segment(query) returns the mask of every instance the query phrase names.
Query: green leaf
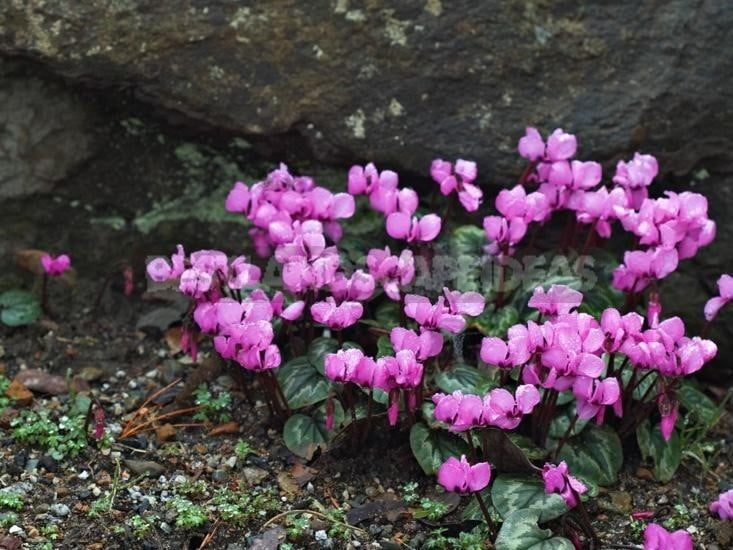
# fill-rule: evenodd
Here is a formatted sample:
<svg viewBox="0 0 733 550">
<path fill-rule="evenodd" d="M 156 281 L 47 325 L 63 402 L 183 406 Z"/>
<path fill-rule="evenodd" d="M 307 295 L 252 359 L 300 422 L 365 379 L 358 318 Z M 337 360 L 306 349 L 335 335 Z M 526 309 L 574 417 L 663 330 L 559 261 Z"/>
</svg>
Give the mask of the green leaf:
<svg viewBox="0 0 733 550">
<path fill-rule="evenodd" d="M 21 326 L 30 324 L 37 320 L 41 314 L 41 308 L 38 299 L 31 293 L 23 290 L 13 289 L 0 294 L 0 321 L 8 326 Z"/>
<path fill-rule="evenodd" d="M 344 412 L 340 403 L 334 399 L 334 428 L 330 433 L 326 429 L 326 415 L 325 404 L 318 408 L 312 416 L 301 414 L 294 414 L 286 422 L 283 431 L 283 439 L 288 449 L 295 454 L 309 460 L 319 448 L 323 451 L 327 450 L 328 443 L 344 422 Z"/>
<path fill-rule="evenodd" d="M 462 292 L 473 291 L 484 292 L 482 277 L 483 268 L 486 258 L 484 247 L 487 243 L 484 231 L 476 225 L 465 225 L 455 229 L 450 238 L 450 248 L 448 256 L 455 258 L 455 265 L 460 265 L 462 269 L 455 269 L 450 271 L 454 278 L 451 287 Z"/>
<path fill-rule="evenodd" d="M 459 457 L 467 452 L 466 443 L 459 437 L 443 430 L 432 430 L 422 423 L 416 423 L 410 431 L 410 445 L 413 453 L 419 464 L 427 475 L 434 475 L 442 463 L 450 456 Z"/>
<path fill-rule="evenodd" d="M 664 441 L 659 425 L 652 425 L 650 421 L 646 419 L 639 426 L 636 432 L 638 444 L 644 458 L 651 458 L 654 463 L 653 473 L 658 481 L 667 482 L 671 480 L 680 464 L 682 452 L 680 436 L 677 430 L 674 430 L 669 441 Z"/>
<path fill-rule="evenodd" d="M 557 518 L 569 510 L 560 494 L 547 494 L 544 487 L 544 483 L 536 477 L 531 478 L 522 476 L 507 475 L 503 474 L 496 478 L 491 489 L 492 499 L 494 505 L 503 518 L 506 518 L 515 511 L 525 509 L 537 510 L 539 514 L 539 522 L 545 522 Z"/>
<path fill-rule="evenodd" d="M 467 393 L 479 394 L 479 388 L 483 388 L 492 382 L 488 376 L 477 368 L 461 363 L 451 366 L 449 370 L 441 371 L 435 378 L 436 383 L 443 392 L 450 393 L 457 390 Z"/>
<path fill-rule="evenodd" d="M 657 383 L 658 373 L 651 371 L 638 371 L 635 383 L 637 385 L 633 392 L 633 398 L 640 401 L 644 396 L 649 397 L 648 391 L 650 387 Z M 630 383 L 633 372 L 633 368 L 625 368 L 621 373 L 621 379 L 625 388 Z"/>
<path fill-rule="evenodd" d="M 558 439 L 562 438 L 576 414 L 576 408 L 574 403 L 568 407 L 561 409 L 551 421 L 549 431 L 549 436 L 554 439 Z M 589 420 L 577 419 L 571 433 L 571 437 L 577 435 L 582 432 Z"/>
<path fill-rule="evenodd" d="M 519 322 L 519 313 L 515 307 L 511 306 L 504 306 L 496 312 L 492 306 L 485 308 L 484 312 L 479 316 L 469 319 L 469 326 L 479 331 L 482 335 L 486 336 L 505 337 L 509 328 Z"/>
<path fill-rule="evenodd" d="M 327 398 L 331 384 L 305 356 L 292 359 L 275 371 L 278 381 L 291 409 L 297 409 L 320 402 Z"/>
<path fill-rule="evenodd" d="M 313 340 L 308 350 L 307 357 L 309 362 L 317 369 L 320 374 L 324 375 L 324 371 L 325 367 L 324 363 L 326 355 L 330 353 L 334 353 L 339 350 L 339 344 L 335 339 L 323 337 L 320 337 Z"/>
<path fill-rule="evenodd" d="M 383 335 L 378 338 L 377 343 L 377 353 L 376 358 L 388 356 L 393 356 L 395 353 L 389 337 L 385 335 Z"/>
<path fill-rule="evenodd" d="M 711 399 L 698 389 L 689 380 L 684 380 L 677 392 L 677 397 L 679 401 L 686 410 L 696 415 L 705 425 L 710 426 L 716 424 L 722 412 L 720 407 L 715 404 Z"/>
<path fill-rule="evenodd" d="M 384 302 L 377 307 L 375 314 L 375 318 L 378 327 L 386 330 L 390 330 L 395 327 L 400 325 L 400 318 L 399 303 L 390 300 Z"/>
<path fill-rule="evenodd" d="M 621 442 L 616 432 L 607 426 L 590 425 L 578 436 L 569 440 L 560 452 L 560 460 L 565 460 L 568 465 L 570 474 L 580 479 L 588 486 L 589 496 L 596 496 L 599 486 L 606 486 L 616 482 L 618 473 L 623 463 L 623 454 Z"/>
<path fill-rule="evenodd" d="M 574 550 L 574 546 L 569 540 L 562 537 L 554 537 L 552 531 L 548 529 L 540 529 L 538 525 L 540 514 L 539 510 L 526 509 L 515 511 L 506 517 L 497 537 L 495 544 L 495 550 Z"/>
</svg>

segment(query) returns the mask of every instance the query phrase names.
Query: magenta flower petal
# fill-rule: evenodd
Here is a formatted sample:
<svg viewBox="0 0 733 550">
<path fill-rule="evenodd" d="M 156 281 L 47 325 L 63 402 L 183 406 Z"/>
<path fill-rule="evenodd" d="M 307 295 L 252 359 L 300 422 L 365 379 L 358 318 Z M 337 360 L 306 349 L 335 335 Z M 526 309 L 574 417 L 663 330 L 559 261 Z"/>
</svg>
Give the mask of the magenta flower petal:
<svg viewBox="0 0 733 550">
<path fill-rule="evenodd" d="M 387 232 L 392 238 L 399 239 L 405 239 L 409 235 L 411 224 L 411 220 L 410 215 L 400 212 L 394 212 L 387 217 L 386 228 Z"/>
</svg>

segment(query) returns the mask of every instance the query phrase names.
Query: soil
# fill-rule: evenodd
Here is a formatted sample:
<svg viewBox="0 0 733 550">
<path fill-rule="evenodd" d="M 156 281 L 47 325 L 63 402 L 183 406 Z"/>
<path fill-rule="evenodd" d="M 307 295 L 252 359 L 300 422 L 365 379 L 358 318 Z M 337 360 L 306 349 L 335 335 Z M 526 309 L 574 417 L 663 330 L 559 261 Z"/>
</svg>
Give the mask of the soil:
<svg viewBox="0 0 733 550">
<path fill-rule="evenodd" d="M 115 436 L 109 448 L 100 448 L 94 439 L 76 456 L 56 461 L 37 445 L 27 445 L 14 438 L 9 424 L 23 409 L 61 411 L 75 395 L 46 395 L 37 390 L 31 403 L 11 406 L 0 415 L 4 460 L 0 464 L 2 486 L 25 489 L 25 503 L 12 524 L 5 526 L 0 546 L 12 548 L 60 548 L 199 548 L 205 541 L 209 548 L 274 548 L 284 540 L 285 530 L 299 514 L 279 515 L 290 510 L 310 510 L 316 513 L 299 536 L 288 538 L 293 548 L 419 548 L 436 527 L 445 526 L 449 535 L 472 529 L 473 524 L 461 522 L 459 509 L 434 522 L 414 518 L 410 506 L 403 502 L 405 482 L 416 481 L 419 496 L 436 496 L 435 479 L 424 475 L 411 455 L 405 430 L 377 430 L 365 447 L 353 448 L 348 437 L 307 463 L 286 449 L 278 423 L 270 418 L 254 384 L 245 396 L 231 377 L 206 358 L 206 345 L 196 365 L 179 351 L 180 341 L 165 319 L 144 331 L 135 328 L 141 317 L 171 306 L 168 302 L 152 301 L 139 284 L 133 296 L 124 296 L 116 279 L 104 294 L 97 311 L 91 310 L 100 286 L 83 280 L 71 291 L 57 286 L 51 300 L 57 315 L 25 328 L 0 329 L 0 366 L 9 380 L 28 368 L 73 380 L 71 386 L 97 400 L 105 413 L 105 429 Z M 729 413 L 708 437 L 710 453 L 704 456 L 706 467 L 687 457 L 671 483 L 660 484 L 652 480 L 651 467 L 632 452 L 628 455 L 619 483 L 590 500 L 589 509 L 603 546 L 640 544 L 643 522 L 633 522 L 631 512 L 650 512 L 658 523 L 668 521 L 693 533 L 697 548 L 721 549 L 733 547 L 732 523 L 715 520 L 706 509 L 718 493 L 733 486 L 731 421 Z M 184 398 L 191 385 L 206 381 L 214 391 L 229 391 L 233 397 L 232 418 L 222 435 L 212 435 L 212 430 L 225 423 L 214 420 L 202 426 L 143 431 L 133 438 L 120 439 L 120 432 L 150 395 L 178 377 L 185 379 L 157 399 L 171 411 L 192 404 Z M 269 504 L 241 524 L 218 520 L 213 513 L 200 528 L 180 528 L 166 500 L 186 487 L 191 501 L 204 505 L 224 486 L 236 491 L 240 485 L 247 494 L 271 494 Z M 321 515 L 336 507 L 351 511 L 346 517 L 360 523 L 337 534 Z M 155 518 L 144 536 L 136 535 L 129 522 L 134 515 Z M 149 461 L 157 464 L 155 475 L 139 476 L 126 460 Z M 115 491 L 111 506 L 94 516 L 94 503 Z M 234 450 L 238 441 L 248 442 L 253 452 L 245 459 L 237 458 Z M 190 413 L 172 418 L 171 424 L 197 423 Z M 49 525 L 56 525 L 56 539 L 51 541 Z M 725 391 L 709 386 L 713 396 Z M 149 428 L 159 428 L 166 422 L 157 422 Z"/>
</svg>

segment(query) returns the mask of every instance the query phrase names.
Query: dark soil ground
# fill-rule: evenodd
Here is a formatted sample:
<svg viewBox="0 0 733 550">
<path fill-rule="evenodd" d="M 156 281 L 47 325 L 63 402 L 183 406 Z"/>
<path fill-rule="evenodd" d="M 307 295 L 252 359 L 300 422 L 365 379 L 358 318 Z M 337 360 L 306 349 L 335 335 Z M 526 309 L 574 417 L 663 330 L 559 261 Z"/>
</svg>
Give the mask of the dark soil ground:
<svg viewBox="0 0 733 550">
<path fill-rule="evenodd" d="M 148 300 L 146 295 L 124 296 L 114 283 L 96 312 L 90 310 L 98 287 L 81 281 L 70 293 L 53 295 L 57 316 L 20 329 L 0 329 L 0 367 L 9 380 L 26 369 L 38 369 L 67 381 L 58 388 L 57 379 L 40 380 L 47 385 L 34 392 L 31 403 L 11 402 L 0 414 L 3 459 L 0 465 L 0 484 L 22 495 L 23 505 L 12 517 L 4 507 L 1 548 L 200 548 L 275 548 L 284 541 L 296 548 L 420 548 L 438 526 L 445 526 L 447 536 L 473 528 L 460 520 L 460 508 L 433 523 L 415 518 L 404 500 L 406 482 L 418 482 L 418 496 L 436 496 L 435 479 L 424 475 L 410 453 L 406 432 L 379 430 L 364 448 L 352 448 L 348 439 L 308 463 L 290 453 L 283 444 L 281 432 L 252 386 L 249 402 L 230 377 L 203 356 L 197 365 L 179 351 L 180 342 L 163 309 L 173 304 Z M 604 545 L 640 544 L 644 521 L 632 521 L 632 512 L 652 512 L 655 521 L 691 531 L 699 549 L 733 548 L 733 524 L 716 520 L 707 512 L 707 503 L 733 484 L 731 422 L 729 414 L 708 436 L 704 466 L 688 457 L 672 481 L 663 485 L 653 481 L 649 466 L 633 453 L 628 456 L 618 485 L 606 489 L 588 506 Z M 93 440 L 76 455 L 56 461 L 42 445 L 19 441 L 11 422 L 26 410 L 49 411 L 52 421 L 61 424 L 77 392 L 97 400 L 103 409 L 110 444 L 101 448 Z M 200 383 L 207 382 L 214 393 L 226 390 L 233 396 L 231 424 L 213 418 L 204 426 L 167 428 L 161 420 L 130 439 L 120 439 L 120 432 L 149 395 L 179 377 L 185 379 L 157 399 L 166 410 L 149 403 L 144 419 L 193 404 L 185 395 Z M 200 526 L 181 526 L 187 516 L 171 504 L 183 498 L 203 508 L 205 516 Z M 214 496 L 223 488 L 231 495 L 244 495 L 237 518 L 229 518 Z M 171 424 L 198 423 L 188 414 L 169 418 Z M 236 455 L 237 443 L 247 442 L 253 452 L 245 457 Z M 726 389 L 710 387 L 711 395 L 720 395 Z M 296 511 L 312 511 L 310 517 Z"/>
</svg>

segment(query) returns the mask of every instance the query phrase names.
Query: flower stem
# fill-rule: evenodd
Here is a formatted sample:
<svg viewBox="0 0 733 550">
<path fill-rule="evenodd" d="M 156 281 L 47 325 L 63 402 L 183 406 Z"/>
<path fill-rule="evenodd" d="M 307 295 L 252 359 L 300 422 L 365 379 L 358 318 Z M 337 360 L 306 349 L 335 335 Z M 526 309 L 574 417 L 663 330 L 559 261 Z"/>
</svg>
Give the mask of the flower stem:
<svg viewBox="0 0 733 550">
<path fill-rule="evenodd" d="M 570 422 L 565 432 L 559 442 L 553 454 L 553 462 L 556 462 L 558 456 L 561 450 L 571 435 L 574 428 L 578 419 L 577 413 Z"/>
<path fill-rule="evenodd" d="M 488 509 L 479 491 L 473 493 L 478 503 L 488 527 L 491 538 L 494 539 L 496 533 L 495 526 Z"/>
</svg>

